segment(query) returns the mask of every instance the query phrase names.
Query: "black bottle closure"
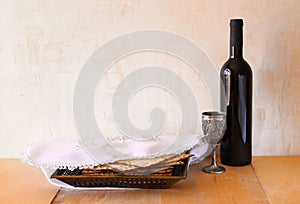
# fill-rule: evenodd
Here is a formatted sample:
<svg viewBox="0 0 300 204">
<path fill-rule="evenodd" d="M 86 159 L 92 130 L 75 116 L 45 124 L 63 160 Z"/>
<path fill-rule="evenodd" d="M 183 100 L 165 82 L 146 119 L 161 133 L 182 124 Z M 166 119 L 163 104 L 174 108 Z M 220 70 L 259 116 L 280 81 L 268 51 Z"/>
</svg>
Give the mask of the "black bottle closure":
<svg viewBox="0 0 300 204">
<path fill-rule="evenodd" d="M 221 81 L 221 88 L 225 88 L 225 96 L 221 94 L 221 110 L 226 112 L 227 125 L 227 129 L 221 143 L 221 162 L 224 164 L 234 166 L 243 166 L 251 163 L 252 155 L 252 80 L 252 72 L 250 66 L 243 58 L 243 19 L 232 19 L 230 22 L 230 58 L 223 66 L 220 73 Z"/>
</svg>

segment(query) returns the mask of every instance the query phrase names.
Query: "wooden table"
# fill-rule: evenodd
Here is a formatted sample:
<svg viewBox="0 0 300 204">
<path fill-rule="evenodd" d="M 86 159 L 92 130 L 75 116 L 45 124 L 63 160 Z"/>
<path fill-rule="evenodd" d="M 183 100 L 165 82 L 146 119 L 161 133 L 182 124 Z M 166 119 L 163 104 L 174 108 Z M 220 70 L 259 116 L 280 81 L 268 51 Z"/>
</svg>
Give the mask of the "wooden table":
<svg viewBox="0 0 300 204">
<path fill-rule="evenodd" d="M 201 167 L 209 163 L 208 159 L 198 165 L 190 167 L 187 179 L 179 182 L 169 189 L 159 190 L 152 189 L 124 190 L 84 191 L 65 189 L 60 189 L 47 183 L 41 172 L 36 168 L 22 163 L 16 159 L 0 159 L 0 182 L 1 186 L 0 195 L 0 203 L 51 203 L 111 203 L 115 204 L 132 203 L 215 203 L 300 203 L 300 156 L 284 156 L 274 157 L 254 157 L 252 165 L 241 167 L 227 167 L 227 172 L 220 175 L 216 175 L 206 174 L 201 171 Z"/>
</svg>

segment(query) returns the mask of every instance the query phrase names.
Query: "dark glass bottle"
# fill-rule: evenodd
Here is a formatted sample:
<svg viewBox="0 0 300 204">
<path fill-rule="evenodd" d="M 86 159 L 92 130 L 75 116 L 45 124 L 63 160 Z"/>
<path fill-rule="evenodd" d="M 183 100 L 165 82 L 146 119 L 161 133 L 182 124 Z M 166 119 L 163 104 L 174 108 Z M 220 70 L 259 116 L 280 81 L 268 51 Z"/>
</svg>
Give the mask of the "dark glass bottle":
<svg viewBox="0 0 300 204">
<path fill-rule="evenodd" d="M 248 63 L 244 60 L 242 51 L 243 45 L 243 19 L 232 19 L 230 22 L 230 57 L 226 63 L 223 66 L 220 73 L 221 81 L 221 88 L 225 90 L 225 95 L 221 93 L 221 110 L 226 112 L 227 129 L 221 143 L 220 151 L 221 161 L 224 164 L 234 166 L 243 166 L 251 163 L 252 155 L 252 72 Z"/>
</svg>

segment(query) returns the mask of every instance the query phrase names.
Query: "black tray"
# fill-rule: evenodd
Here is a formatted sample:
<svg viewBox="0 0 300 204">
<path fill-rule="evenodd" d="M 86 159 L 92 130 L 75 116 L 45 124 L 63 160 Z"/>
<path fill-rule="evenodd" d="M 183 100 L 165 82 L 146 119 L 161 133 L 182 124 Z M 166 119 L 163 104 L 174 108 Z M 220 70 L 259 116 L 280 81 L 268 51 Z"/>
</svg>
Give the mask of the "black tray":
<svg viewBox="0 0 300 204">
<path fill-rule="evenodd" d="M 128 188 L 135 188 L 158 189 L 165 189 L 170 187 L 180 180 L 186 178 L 187 174 L 187 170 L 189 158 L 182 160 L 185 164 L 175 165 L 171 176 L 157 175 L 96 175 L 82 175 L 82 171 L 78 169 L 71 171 L 67 169 L 58 169 L 52 174 L 51 179 L 57 179 L 74 187 L 86 187 L 90 188 L 97 187 L 105 187 Z"/>
</svg>

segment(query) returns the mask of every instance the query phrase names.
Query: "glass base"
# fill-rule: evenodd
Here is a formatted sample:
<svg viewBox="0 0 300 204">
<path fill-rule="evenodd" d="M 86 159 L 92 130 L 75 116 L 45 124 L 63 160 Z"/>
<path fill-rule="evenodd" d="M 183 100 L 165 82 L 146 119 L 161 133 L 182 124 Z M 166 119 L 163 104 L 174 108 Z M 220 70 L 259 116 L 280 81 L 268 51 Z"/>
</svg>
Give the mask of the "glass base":
<svg viewBox="0 0 300 204">
<path fill-rule="evenodd" d="M 227 170 L 223 167 L 221 166 L 209 165 L 211 166 L 207 166 L 202 169 L 203 171 L 203 172 L 207 173 L 216 174 L 220 174 L 225 172 Z"/>
</svg>

